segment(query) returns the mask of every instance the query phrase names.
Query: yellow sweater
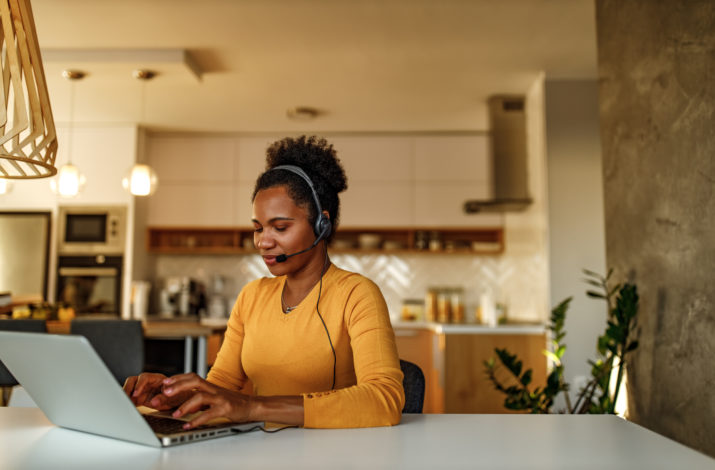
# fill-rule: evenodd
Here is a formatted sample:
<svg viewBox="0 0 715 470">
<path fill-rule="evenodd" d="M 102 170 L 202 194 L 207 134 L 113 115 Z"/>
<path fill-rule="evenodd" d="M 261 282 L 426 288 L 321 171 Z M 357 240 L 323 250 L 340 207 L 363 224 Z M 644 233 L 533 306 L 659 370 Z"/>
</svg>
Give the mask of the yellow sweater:
<svg viewBox="0 0 715 470">
<path fill-rule="evenodd" d="M 283 314 L 280 299 L 286 277 L 262 278 L 251 282 L 242 289 L 232 310 L 223 344 L 207 378 L 211 382 L 231 390 L 241 390 L 251 380 L 254 395 L 268 396 L 283 395 L 302 395 L 304 404 L 304 426 L 318 428 L 340 428 L 394 425 L 400 422 L 404 398 L 401 372 L 394 336 L 384 298 L 376 285 L 366 277 L 331 266 L 324 275 L 318 308 L 327 326 L 337 357 L 335 390 L 330 390 L 333 378 L 333 357 L 327 335 L 316 311 L 320 282 L 316 285 L 295 310 L 288 314 Z"/>
</svg>

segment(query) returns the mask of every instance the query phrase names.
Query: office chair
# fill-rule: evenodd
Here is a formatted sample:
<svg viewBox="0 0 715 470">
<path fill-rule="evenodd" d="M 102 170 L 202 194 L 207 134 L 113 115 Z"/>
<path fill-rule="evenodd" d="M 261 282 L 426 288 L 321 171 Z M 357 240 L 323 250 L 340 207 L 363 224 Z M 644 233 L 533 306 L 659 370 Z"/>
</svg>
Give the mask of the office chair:
<svg viewBox="0 0 715 470">
<path fill-rule="evenodd" d="M 0 320 L 0 330 L 25 332 L 46 333 L 46 324 L 44 320 L 30 319 L 15 319 L 11 320 Z M 0 360 L 0 405 L 4 405 L 9 402 L 12 387 L 18 385 L 18 382 Z"/>
<path fill-rule="evenodd" d="M 405 395 L 405 404 L 402 413 L 422 413 L 425 393 L 425 377 L 420 367 L 413 363 L 408 361 L 400 360 L 400 366 L 404 375 L 403 384 Z"/>
<path fill-rule="evenodd" d="M 137 375 L 143 371 L 144 365 L 144 338 L 142 324 L 140 320 L 96 319 L 83 318 L 71 320 L 70 333 L 85 336 L 118 382 L 122 385 L 128 376 Z"/>
</svg>

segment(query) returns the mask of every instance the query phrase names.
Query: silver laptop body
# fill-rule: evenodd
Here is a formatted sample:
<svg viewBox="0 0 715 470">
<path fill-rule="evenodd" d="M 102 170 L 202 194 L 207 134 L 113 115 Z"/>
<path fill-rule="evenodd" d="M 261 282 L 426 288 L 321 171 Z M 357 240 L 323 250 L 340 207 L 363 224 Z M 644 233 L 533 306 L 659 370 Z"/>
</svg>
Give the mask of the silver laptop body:
<svg viewBox="0 0 715 470">
<path fill-rule="evenodd" d="M 230 435 L 251 429 L 264 423 L 228 424 L 168 434 L 155 433 L 124 392 L 86 338 L 82 336 L 0 331 L 0 359 L 20 383 L 51 422 L 62 427 L 157 447 L 168 446 Z"/>
</svg>

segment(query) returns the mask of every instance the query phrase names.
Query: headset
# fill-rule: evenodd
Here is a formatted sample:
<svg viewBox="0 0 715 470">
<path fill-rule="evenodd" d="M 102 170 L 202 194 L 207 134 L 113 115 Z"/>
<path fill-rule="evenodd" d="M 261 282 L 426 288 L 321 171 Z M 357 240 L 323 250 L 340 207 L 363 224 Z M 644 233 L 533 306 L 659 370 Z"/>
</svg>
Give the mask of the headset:
<svg viewBox="0 0 715 470">
<path fill-rule="evenodd" d="M 267 171 L 284 170 L 294 173 L 303 179 L 308 185 L 314 200 L 318 214 L 313 228 L 316 238 L 310 247 L 294 253 L 288 254 L 283 254 L 276 256 L 276 262 L 285 262 L 288 258 L 312 250 L 322 240 L 326 239 L 332 233 L 332 224 L 329 218 L 324 214 L 316 191 L 311 179 L 300 167 L 293 165 L 277 165 Z M 334 360 L 333 369 L 333 376 L 331 390 L 335 389 L 336 371 L 336 353 L 327 327 L 319 310 L 319 303 L 322 290 L 322 279 L 328 265 L 327 248 L 326 243 L 325 252 L 325 261 L 323 269 L 321 273 L 318 297 L 316 304 L 316 310 L 323 325 L 329 341 Z"/>
<path fill-rule="evenodd" d="M 329 218 L 324 214 L 316 191 L 311 179 L 300 167 L 293 165 L 279 165 L 268 170 L 268 171 L 279 170 L 285 170 L 294 173 L 303 179 L 308 185 L 314 200 L 317 212 L 317 218 L 314 225 L 314 231 L 316 238 L 311 246 L 298 252 L 290 254 L 281 254 L 276 257 L 276 262 L 285 262 L 288 258 L 308 251 L 315 247 L 320 241 L 326 239 L 332 231 L 332 224 Z"/>
</svg>

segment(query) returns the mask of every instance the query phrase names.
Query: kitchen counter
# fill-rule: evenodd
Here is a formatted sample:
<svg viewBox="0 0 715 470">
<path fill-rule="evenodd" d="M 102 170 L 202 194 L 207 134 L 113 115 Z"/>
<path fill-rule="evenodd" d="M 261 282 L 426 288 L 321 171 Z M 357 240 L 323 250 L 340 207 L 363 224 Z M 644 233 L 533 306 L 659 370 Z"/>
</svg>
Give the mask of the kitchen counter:
<svg viewBox="0 0 715 470">
<path fill-rule="evenodd" d="M 391 323 L 397 335 L 400 331 L 409 330 L 426 330 L 438 334 L 470 334 L 493 335 L 505 334 L 506 335 L 539 335 L 544 334 L 547 330 L 546 325 L 540 324 L 505 324 L 494 327 L 478 324 L 446 324 L 434 322 L 417 322 L 400 321 Z"/>
</svg>

